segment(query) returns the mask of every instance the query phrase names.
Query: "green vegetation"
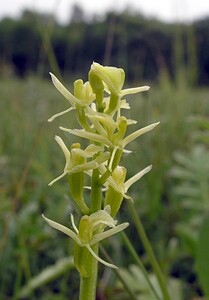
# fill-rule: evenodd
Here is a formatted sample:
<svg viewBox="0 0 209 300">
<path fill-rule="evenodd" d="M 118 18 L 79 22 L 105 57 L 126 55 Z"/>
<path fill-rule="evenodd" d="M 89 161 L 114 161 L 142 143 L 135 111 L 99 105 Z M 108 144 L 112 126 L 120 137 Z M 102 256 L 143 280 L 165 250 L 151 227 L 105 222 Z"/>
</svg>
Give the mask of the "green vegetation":
<svg viewBox="0 0 209 300">
<path fill-rule="evenodd" d="M 66 186 L 62 181 L 56 186 L 48 187 L 48 183 L 57 175 L 57 171 L 64 162 L 53 138 L 58 126 L 70 122 L 63 117 L 55 121 L 49 126 L 46 120 L 57 111 L 67 108 L 61 96 L 53 90 L 51 82 L 29 77 L 23 81 L 16 79 L 2 79 L 0 83 L 1 103 L 1 150 L 0 154 L 1 174 L 1 195 L 0 220 L 1 240 L 0 245 L 1 257 L 0 266 L 1 274 L 0 293 L 6 299 L 18 299 L 18 295 L 31 293 L 29 299 L 67 299 L 75 299 L 79 280 L 76 272 L 69 261 L 64 268 L 58 268 L 57 264 L 73 253 L 73 243 L 56 232 L 49 229 L 41 217 L 43 212 L 57 220 L 62 220 L 64 224 L 69 224 L 69 213 L 73 211 Z M 134 142 L 131 148 L 134 153 L 133 157 L 124 157 L 124 163 L 129 165 L 129 177 L 152 161 L 153 171 L 130 189 L 135 202 L 135 206 L 143 221 L 149 238 L 162 268 L 169 278 L 176 281 L 172 284 L 183 297 L 178 299 L 190 299 L 204 292 L 197 277 L 197 270 L 203 270 L 204 263 L 200 262 L 200 267 L 196 269 L 196 260 L 202 248 L 197 253 L 198 240 L 204 241 L 198 234 L 205 214 L 205 220 L 208 215 L 208 144 L 200 139 L 201 133 L 206 134 L 208 122 L 207 118 L 208 112 L 207 89 L 193 89 L 185 85 L 178 88 L 163 78 L 160 85 L 152 87 L 146 95 L 134 96 L 130 100 L 141 126 L 161 119 L 161 124 L 154 134 L 145 135 L 139 142 Z M 106 246 L 112 254 L 114 262 L 121 266 L 121 275 L 131 267 L 130 275 L 134 272 L 132 280 L 141 276 L 141 271 L 137 271 L 136 263 L 132 256 L 128 256 L 126 246 L 119 237 L 113 237 L 111 243 L 105 241 Z M 118 278 L 110 270 L 105 270 L 100 266 L 100 276 L 104 279 L 98 285 L 98 292 L 111 299 L 129 299 Z M 131 213 L 127 211 L 127 203 L 123 203 L 121 214 L 130 220 L 131 225 L 127 232 L 131 242 L 148 270 L 150 267 L 140 240 L 136 238 Z M 49 275 L 44 269 L 52 267 Z M 143 293 L 136 287 L 136 295 Z M 144 293 L 149 290 L 146 284 Z M 72 128 L 75 120 L 71 118 Z M 134 112 L 130 117 L 135 119 Z M 152 272 L 148 271 L 152 279 Z"/>
<path fill-rule="evenodd" d="M 59 126 L 75 128 L 75 117 L 73 113 L 62 117 L 49 124 L 46 120 L 56 113 L 69 108 L 59 93 L 53 87 L 47 72 L 52 71 L 60 78 L 62 74 L 67 87 L 72 91 L 70 84 L 75 78 L 84 77 L 93 61 L 123 67 L 132 86 L 140 86 L 147 83 L 152 87 L 147 93 L 126 97 L 133 108 L 131 114 L 127 112 L 127 117 L 138 121 L 136 128 L 159 121 L 160 125 L 151 133 L 132 143 L 129 149 L 133 151 L 132 156 L 123 156 L 123 163 L 128 169 L 127 179 L 152 162 L 153 170 L 138 183 L 132 186 L 130 190 L 138 216 L 140 216 L 160 266 L 167 279 L 169 289 L 175 300 L 207 299 L 209 295 L 208 286 L 208 261 L 209 245 L 208 241 L 209 199 L 209 124 L 208 87 L 203 88 L 208 82 L 209 50 L 208 19 L 198 21 L 192 24 L 167 24 L 128 12 L 119 14 L 109 13 L 102 20 L 96 17 L 90 21 L 86 20 L 82 12 L 75 8 L 74 13 L 69 24 L 62 26 L 51 16 L 43 16 L 26 10 L 19 20 L 6 19 L 0 20 L 0 110 L 1 114 L 0 151 L 0 292 L 2 299 L 48 299 L 53 300 L 78 299 L 79 276 L 72 263 L 73 241 L 64 237 L 60 233 L 50 229 L 41 216 L 42 212 L 63 224 L 70 225 L 70 212 L 78 216 L 78 211 L 72 204 L 68 188 L 63 180 L 49 188 L 48 183 L 57 176 L 57 172 L 65 162 L 63 156 L 54 140 L 54 134 L 60 134 Z M 120 224 L 125 219 L 131 224 L 126 230 L 126 235 L 120 234 L 102 242 L 100 255 L 104 260 L 120 266 L 120 270 L 111 270 L 100 265 L 97 293 L 98 299 L 123 300 L 135 299 L 156 300 L 161 296 L 158 282 L 142 243 L 136 233 L 140 226 L 135 227 L 136 217 L 128 200 L 123 202 L 118 219 Z M 69 145 L 78 140 L 62 132 L 62 136 Z M 111 254 L 112 262 L 104 249 Z"/>
</svg>

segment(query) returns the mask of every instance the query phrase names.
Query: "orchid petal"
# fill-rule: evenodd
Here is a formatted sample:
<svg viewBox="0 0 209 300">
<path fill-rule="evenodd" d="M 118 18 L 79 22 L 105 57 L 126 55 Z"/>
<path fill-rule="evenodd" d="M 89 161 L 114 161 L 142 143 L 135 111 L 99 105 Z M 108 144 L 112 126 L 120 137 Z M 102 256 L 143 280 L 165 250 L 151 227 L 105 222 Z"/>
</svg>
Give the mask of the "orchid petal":
<svg viewBox="0 0 209 300">
<path fill-rule="evenodd" d="M 70 103 L 74 108 L 76 104 L 80 104 L 80 101 L 64 87 L 64 86 L 57 78 L 54 74 L 50 72 L 49 74 L 51 75 L 52 81 L 54 85 L 57 89 Z"/>
<path fill-rule="evenodd" d="M 118 94 L 121 90 L 124 83 L 125 75 L 124 70 L 120 68 L 103 66 L 98 63 L 94 62 L 91 67 L 91 69 L 107 86 L 109 90 L 115 94 Z"/>
<path fill-rule="evenodd" d="M 62 130 L 70 133 L 77 136 L 91 140 L 97 142 L 107 145 L 112 146 L 111 142 L 105 137 L 95 133 L 88 132 L 84 130 L 74 129 L 73 130 L 62 127 L 58 127 Z"/>
<path fill-rule="evenodd" d="M 118 233 L 123 230 L 129 226 L 129 223 L 127 222 L 120 224 L 115 227 L 105 231 L 101 233 L 95 234 L 91 240 L 89 244 L 92 245 L 93 245 L 111 236 L 116 234 L 117 233 Z"/>
<path fill-rule="evenodd" d="M 127 103 L 125 99 L 122 99 L 120 102 L 120 108 L 123 109 L 130 109 L 130 107 L 129 103 Z"/>
<path fill-rule="evenodd" d="M 121 93 L 122 96 L 133 94 L 134 94 L 145 91 L 149 90 L 151 88 L 148 86 L 141 86 L 143 87 L 139 87 L 124 89 L 122 90 Z"/>
<path fill-rule="evenodd" d="M 56 136 L 55 135 L 55 139 L 57 143 L 58 143 L 62 150 L 65 156 L 66 160 L 66 161 L 70 159 L 71 155 L 70 152 L 65 144 L 61 138 L 62 137 Z"/>
<path fill-rule="evenodd" d="M 117 221 L 116 221 L 111 217 L 110 212 L 111 214 L 111 209 L 109 205 L 107 205 L 104 210 L 100 210 L 96 212 L 91 214 L 88 218 L 90 226 L 92 226 L 92 230 L 94 231 L 97 227 L 97 226 L 101 224 L 105 225 L 109 227 L 115 227 L 117 223 Z"/>
<path fill-rule="evenodd" d="M 70 229 L 65 226 L 62 225 L 50 219 L 49 219 L 42 214 L 42 216 L 49 225 L 54 228 L 62 232 L 72 238 L 77 244 L 81 246 L 80 240 L 79 239 L 76 233 L 74 232 Z"/>
<path fill-rule="evenodd" d="M 101 151 L 102 151 L 102 147 L 94 145 L 95 144 L 92 144 L 88 146 L 87 147 L 85 150 L 83 150 L 79 148 L 76 149 L 75 147 L 74 151 L 76 152 L 81 156 L 85 157 L 86 158 L 93 157 L 93 155 Z"/>
<path fill-rule="evenodd" d="M 51 122 L 58 117 L 67 113 L 74 109 L 75 108 L 71 107 L 70 108 L 63 111 L 52 116 L 52 117 L 48 119 L 48 122 Z"/>
<path fill-rule="evenodd" d="M 131 142 L 140 136 L 150 131 L 156 127 L 160 122 L 157 122 L 142 128 L 134 132 L 126 137 L 123 141 L 123 145 L 124 147 Z"/>
<path fill-rule="evenodd" d="M 136 120 L 128 119 L 127 120 L 127 125 L 130 125 L 137 124 L 137 121 Z"/>
<path fill-rule="evenodd" d="M 125 192 L 127 192 L 127 191 L 130 187 L 132 185 L 137 181 L 143 176 L 147 173 L 152 169 L 152 165 L 149 165 L 149 166 L 145 168 L 132 177 L 124 183 L 123 187 Z"/>
</svg>

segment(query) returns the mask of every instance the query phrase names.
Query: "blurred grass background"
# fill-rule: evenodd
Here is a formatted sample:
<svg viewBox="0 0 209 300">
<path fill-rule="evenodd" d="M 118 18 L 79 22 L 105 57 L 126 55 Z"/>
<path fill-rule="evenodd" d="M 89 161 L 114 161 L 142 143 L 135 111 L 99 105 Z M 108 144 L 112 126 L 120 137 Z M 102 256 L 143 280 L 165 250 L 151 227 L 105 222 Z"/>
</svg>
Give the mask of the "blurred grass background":
<svg viewBox="0 0 209 300">
<path fill-rule="evenodd" d="M 90 22 L 86 20 L 81 8 L 74 6 L 74 15 L 66 26 L 58 24 L 52 16 L 40 15 L 26 10 L 18 20 L 6 18 L 0 21 L 0 110 L 1 114 L 0 153 L 0 295 L 5 299 L 77 299 L 79 276 L 72 266 L 73 243 L 46 225 L 40 216 L 43 212 L 61 223 L 69 224 L 69 215 L 74 209 L 71 204 L 68 188 L 64 180 L 49 188 L 48 183 L 63 171 L 64 159 L 54 140 L 54 134 L 60 134 L 58 126 L 78 127 L 72 113 L 51 123 L 46 120 L 55 113 L 67 108 L 67 102 L 56 91 L 49 79 L 48 72 L 53 71 L 72 90 L 73 79 L 81 77 L 87 80 L 87 72 L 92 61 L 123 67 L 127 73 L 127 86 L 150 84 L 152 88 L 148 92 L 129 98 L 132 109 L 130 117 L 137 120 L 140 127 L 160 120 L 160 125 L 152 132 L 131 144 L 133 155 L 124 157 L 124 162 L 128 167 L 128 178 L 149 164 L 153 163 L 153 171 L 131 188 L 134 201 L 163 270 L 168 277 L 177 280 L 175 287 L 176 299 L 196 299 L 208 294 L 205 282 L 209 275 L 202 271 L 202 248 L 208 249 L 208 240 L 202 238 L 209 211 L 209 134 L 209 96 L 208 77 L 209 48 L 207 36 L 209 31 L 209 19 L 200 20 L 193 24 L 167 24 L 129 12 L 118 14 L 110 12 L 101 20 L 96 18 Z M 140 299 L 151 299 L 145 290 L 137 290 L 137 286 L 140 276 L 119 235 L 104 243 L 116 264 L 121 266 L 122 272 L 133 270 L 123 274 L 131 283 Z M 129 299 L 114 274 L 101 268 L 100 273 L 101 281 L 98 288 L 98 299 Z M 133 223 L 127 231 L 131 241 L 151 274 L 149 263 L 139 239 L 135 238 L 135 231 Z M 120 218 L 132 221 L 124 203 Z M 74 139 L 70 136 L 65 134 L 65 141 L 70 145 Z M 204 258 L 205 266 L 209 265 L 209 261 Z"/>
</svg>

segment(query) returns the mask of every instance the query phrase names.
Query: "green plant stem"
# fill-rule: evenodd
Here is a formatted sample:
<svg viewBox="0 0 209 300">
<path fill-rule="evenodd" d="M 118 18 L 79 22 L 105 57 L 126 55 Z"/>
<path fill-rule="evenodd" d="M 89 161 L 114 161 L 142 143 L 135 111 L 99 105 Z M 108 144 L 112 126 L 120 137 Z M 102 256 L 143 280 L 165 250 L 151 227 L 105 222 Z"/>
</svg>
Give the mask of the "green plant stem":
<svg viewBox="0 0 209 300">
<path fill-rule="evenodd" d="M 149 286 L 156 298 L 156 299 L 161 300 L 161 298 L 157 293 L 151 281 L 150 280 L 146 270 L 140 258 L 137 254 L 135 250 L 130 241 L 125 232 L 121 232 L 121 234 L 123 238 L 123 240 L 127 247 L 129 251 L 129 252 L 132 256 L 135 261 L 141 270 Z"/>
<path fill-rule="evenodd" d="M 81 275 L 80 282 L 80 289 L 79 300 L 95 300 L 96 298 L 97 277 L 98 269 L 98 261 L 91 255 L 89 255 L 89 259 L 86 262 L 85 268 L 88 273 L 88 277 L 82 277 Z M 91 213 L 93 213 L 101 209 L 102 197 L 102 193 L 101 184 L 100 186 L 98 182 L 99 176 L 99 171 L 95 169 L 96 170 L 93 170 L 92 180 L 91 195 Z M 99 247 L 99 243 L 92 246 L 92 250 L 98 255 Z"/>
<path fill-rule="evenodd" d="M 166 300 L 170 300 L 170 298 L 165 281 L 164 277 L 162 273 L 159 265 L 156 258 L 145 231 L 139 216 L 132 202 L 130 201 L 128 201 L 128 206 L 135 224 L 137 230 L 142 242 L 145 249 L 149 257 L 151 265 L 152 265 L 154 271 L 157 278 L 163 295 L 163 299 Z"/>
<path fill-rule="evenodd" d="M 80 289 L 79 300 L 95 300 L 96 298 L 96 291 L 97 281 L 98 261 L 91 255 L 89 255 L 89 258 L 87 262 L 86 263 L 85 268 L 87 271 L 89 275 L 88 277 L 80 277 Z M 98 244 L 92 246 L 93 251 L 96 253 L 98 253 Z"/>
<path fill-rule="evenodd" d="M 97 211 L 101 209 L 102 197 L 102 188 L 100 184 L 99 183 L 99 172 L 96 168 L 94 171 L 93 169 L 92 179 L 91 196 L 91 213 L 97 212 Z"/>
</svg>

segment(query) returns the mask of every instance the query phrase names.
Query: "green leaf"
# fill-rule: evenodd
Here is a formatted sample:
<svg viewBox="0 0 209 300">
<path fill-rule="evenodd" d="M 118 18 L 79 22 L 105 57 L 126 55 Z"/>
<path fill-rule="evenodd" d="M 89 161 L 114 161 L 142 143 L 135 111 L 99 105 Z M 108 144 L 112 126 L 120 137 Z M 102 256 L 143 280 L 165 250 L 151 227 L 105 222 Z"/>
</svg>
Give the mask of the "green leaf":
<svg viewBox="0 0 209 300">
<path fill-rule="evenodd" d="M 141 270 L 138 266 L 134 265 L 130 265 L 128 269 L 120 269 L 119 272 L 127 284 L 132 287 L 132 291 L 137 295 L 137 299 L 144 300 L 156 300 L 156 297 L 147 282 Z M 178 280 L 171 277 L 169 278 L 168 279 L 168 286 L 172 300 L 179 300 L 183 299 L 181 282 Z M 156 291 L 160 297 L 162 297 L 161 292 L 156 276 L 152 273 L 150 275 L 149 273 L 149 278 Z M 120 290 L 121 289 L 123 288 L 120 282 L 117 282 L 117 286 Z M 120 294 L 120 299 L 122 299 L 121 295 Z"/>
<path fill-rule="evenodd" d="M 200 229 L 198 240 L 197 251 L 197 271 L 200 283 L 204 292 L 206 297 L 205 299 L 209 299 L 209 249 L 209 214 L 208 214 L 203 221 L 202 225 Z"/>
<path fill-rule="evenodd" d="M 52 266 L 48 267 L 41 272 L 36 276 L 31 279 L 20 291 L 19 296 L 18 294 L 18 299 L 21 299 L 29 296 L 32 291 L 57 278 L 61 275 L 68 271 L 72 268 L 74 267 L 73 257 L 66 257 L 68 258 L 63 258 L 58 261 Z"/>
</svg>

